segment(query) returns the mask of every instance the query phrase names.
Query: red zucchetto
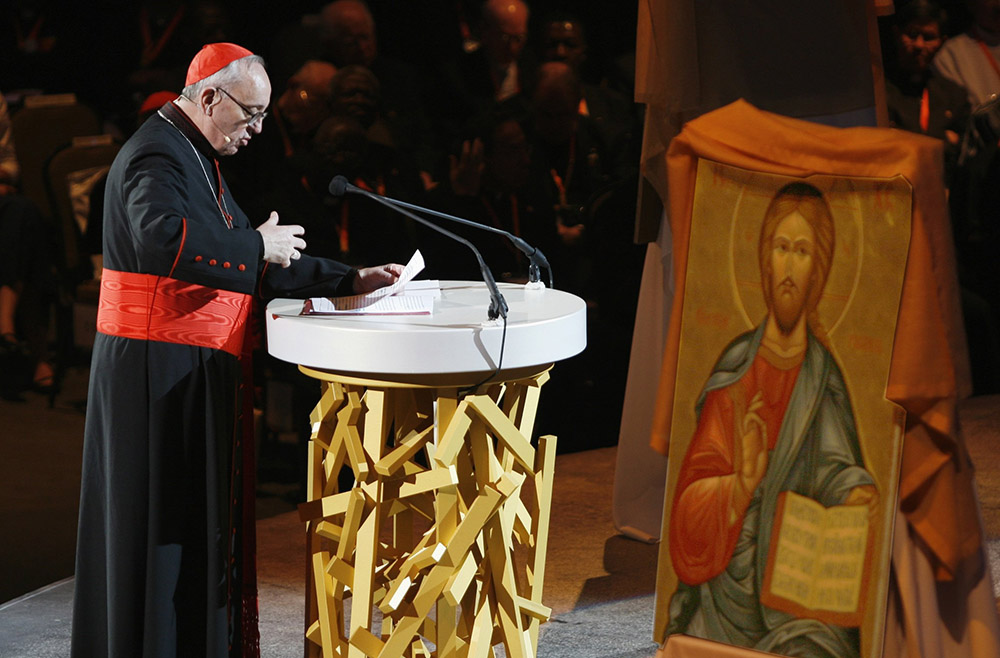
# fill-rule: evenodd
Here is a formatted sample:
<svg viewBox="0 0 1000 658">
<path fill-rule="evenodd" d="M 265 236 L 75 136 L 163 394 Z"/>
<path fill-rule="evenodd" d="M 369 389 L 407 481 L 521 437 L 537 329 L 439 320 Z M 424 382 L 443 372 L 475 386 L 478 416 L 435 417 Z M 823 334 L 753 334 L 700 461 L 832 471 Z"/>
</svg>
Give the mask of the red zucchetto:
<svg viewBox="0 0 1000 658">
<path fill-rule="evenodd" d="M 220 42 L 205 45 L 192 60 L 187 71 L 185 86 L 193 84 L 217 72 L 237 59 L 253 55 L 251 51 L 232 43 Z"/>
</svg>

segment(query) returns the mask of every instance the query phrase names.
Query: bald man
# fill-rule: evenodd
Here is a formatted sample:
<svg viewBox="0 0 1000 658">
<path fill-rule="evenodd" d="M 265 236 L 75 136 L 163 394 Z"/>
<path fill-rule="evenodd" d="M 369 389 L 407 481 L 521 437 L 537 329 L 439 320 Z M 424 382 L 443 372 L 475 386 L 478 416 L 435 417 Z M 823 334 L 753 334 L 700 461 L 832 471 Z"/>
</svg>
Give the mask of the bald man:
<svg viewBox="0 0 1000 658">
<path fill-rule="evenodd" d="M 481 41 L 484 53 L 490 66 L 495 91 L 494 99 L 501 102 L 520 92 L 518 61 L 527 41 L 529 12 L 527 5 L 520 0 L 487 0 L 483 6 Z"/>
<path fill-rule="evenodd" d="M 445 135 L 449 147 L 460 141 L 470 120 L 503 106 L 505 111 L 527 112 L 526 97 L 533 85 L 533 75 L 536 67 L 532 52 L 528 45 L 528 24 L 531 9 L 521 0 L 486 0 L 481 6 L 479 29 L 479 46 L 469 52 L 457 52 L 445 62 L 437 73 L 438 82 L 432 114 L 437 122 L 437 129 Z"/>
<path fill-rule="evenodd" d="M 338 66 L 357 65 L 371 67 L 378 53 L 375 21 L 366 4 L 358 0 L 335 0 L 322 8 L 320 15 L 321 36 L 325 43 L 331 60 Z"/>
<path fill-rule="evenodd" d="M 329 116 L 331 109 L 331 93 L 330 86 L 337 69 L 332 63 L 318 60 L 309 60 L 290 78 L 284 91 L 277 101 L 277 107 L 286 121 L 289 131 L 296 135 L 308 135 Z"/>
</svg>

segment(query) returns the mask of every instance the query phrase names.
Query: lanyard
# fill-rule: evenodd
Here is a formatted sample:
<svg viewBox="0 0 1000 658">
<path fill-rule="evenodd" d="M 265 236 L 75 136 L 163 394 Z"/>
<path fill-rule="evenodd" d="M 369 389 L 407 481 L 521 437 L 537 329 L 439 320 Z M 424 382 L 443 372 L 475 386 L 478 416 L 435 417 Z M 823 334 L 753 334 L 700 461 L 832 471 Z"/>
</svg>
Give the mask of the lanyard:
<svg viewBox="0 0 1000 658">
<path fill-rule="evenodd" d="M 919 122 L 922 132 L 926 134 L 928 132 L 929 124 L 929 95 L 928 88 L 925 86 L 922 92 L 919 114 Z"/>
<path fill-rule="evenodd" d="M 140 15 L 140 27 L 143 44 L 140 67 L 145 68 L 152 64 L 160 54 L 182 19 L 185 12 L 185 7 L 182 3 L 175 12 L 170 22 L 154 44 L 152 37 L 148 9 L 144 7 Z"/>
<path fill-rule="evenodd" d="M 575 163 L 576 137 L 575 135 L 570 139 L 568 159 L 565 176 L 560 176 L 555 168 L 550 169 L 550 175 L 557 189 L 559 196 L 559 203 L 564 206 L 568 204 L 567 190 L 572 176 Z"/>
</svg>

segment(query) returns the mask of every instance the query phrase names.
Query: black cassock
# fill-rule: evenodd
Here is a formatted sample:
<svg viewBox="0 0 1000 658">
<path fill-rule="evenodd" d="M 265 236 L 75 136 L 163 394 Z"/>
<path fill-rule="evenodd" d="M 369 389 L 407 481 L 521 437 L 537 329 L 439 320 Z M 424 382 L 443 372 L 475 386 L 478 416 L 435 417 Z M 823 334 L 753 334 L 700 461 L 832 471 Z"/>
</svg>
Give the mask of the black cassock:
<svg viewBox="0 0 1000 658">
<path fill-rule="evenodd" d="M 241 496 L 240 359 L 228 351 L 185 343 L 183 330 L 173 342 L 99 333 L 94 345 L 86 421 L 76 571 L 72 648 L 75 658 L 103 656 L 237 656 L 256 640 L 256 608 L 255 593 L 244 591 L 254 568 L 241 522 L 245 504 L 252 515 L 254 501 Z M 163 276 L 220 291 L 290 297 L 349 294 L 354 271 L 345 265 L 304 255 L 288 268 L 263 264 L 263 241 L 233 199 L 216 167 L 214 149 L 174 104 L 167 104 L 141 127 L 123 147 L 108 175 L 104 218 L 104 267 L 114 273 Z"/>
</svg>

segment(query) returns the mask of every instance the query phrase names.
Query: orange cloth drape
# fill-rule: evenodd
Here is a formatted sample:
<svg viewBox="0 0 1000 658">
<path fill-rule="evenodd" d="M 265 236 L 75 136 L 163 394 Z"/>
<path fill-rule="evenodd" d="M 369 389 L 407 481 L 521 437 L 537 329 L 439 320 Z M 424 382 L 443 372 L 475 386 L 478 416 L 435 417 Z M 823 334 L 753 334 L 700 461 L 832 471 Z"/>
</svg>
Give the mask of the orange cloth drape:
<svg viewBox="0 0 1000 658">
<path fill-rule="evenodd" d="M 797 177 L 821 174 L 856 177 L 905 176 L 913 187 L 912 232 L 886 397 L 905 408 L 907 416 L 900 480 L 901 510 L 930 551 L 937 579 L 951 580 L 959 563 L 979 549 L 980 535 L 971 465 L 957 423 L 957 400 L 971 393 L 967 349 L 961 319 L 955 261 L 943 182 L 942 147 L 940 141 L 901 131 L 873 128 L 834 128 L 763 112 L 742 100 L 690 121 L 670 145 L 666 161 L 676 286 L 652 432 L 652 447 L 667 454 L 697 162 L 700 157 L 745 169 Z"/>
</svg>

